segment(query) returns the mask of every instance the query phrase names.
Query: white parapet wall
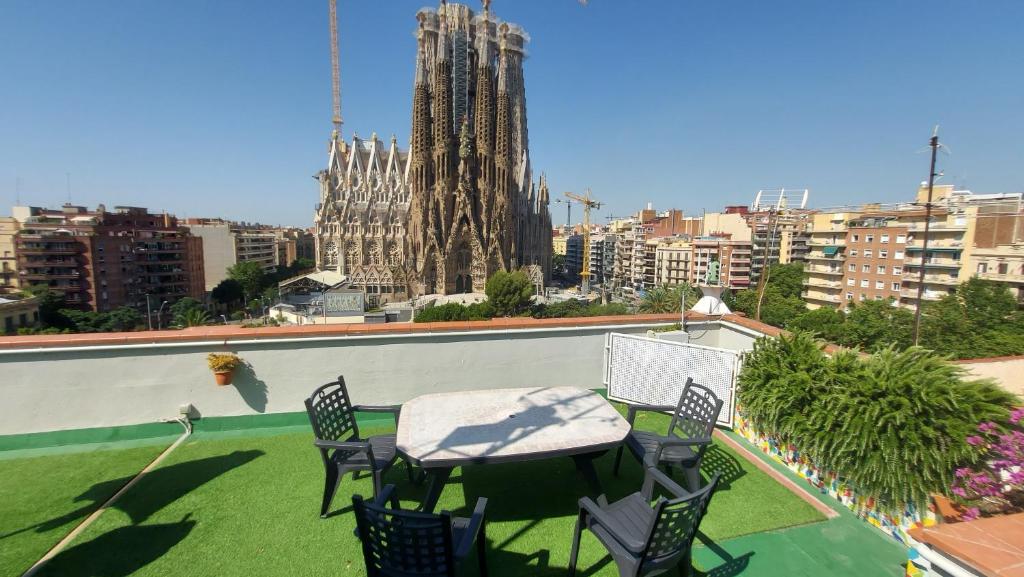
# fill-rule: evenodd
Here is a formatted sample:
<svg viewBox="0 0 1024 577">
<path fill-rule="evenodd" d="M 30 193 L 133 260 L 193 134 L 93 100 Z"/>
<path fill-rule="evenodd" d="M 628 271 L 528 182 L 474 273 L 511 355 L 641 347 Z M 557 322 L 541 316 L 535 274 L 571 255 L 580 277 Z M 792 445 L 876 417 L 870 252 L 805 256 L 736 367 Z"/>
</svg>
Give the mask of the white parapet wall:
<svg viewBox="0 0 1024 577">
<path fill-rule="evenodd" d="M 303 401 L 316 387 L 344 375 L 355 404 L 397 404 L 424 393 L 478 389 L 563 385 L 591 388 L 602 387 L 605 335 L 609 332 L 640 334 L 665 322 L 623 320 L 620 324 L 433 333 L 429 332 L 290 338 L 176 340 L 132 345 L 93 345 L 38 349 L 0 348 L 0 435 L 151 423 L 178 416 L 180 406 L 190 403 L 202 417 L 231 416 L 304 411 Z M 231 351 L 241 356 L 249 366 L 237 373 L 233 385 L 217 387 L 205 361 L 207 353 Z"/>
</svg>

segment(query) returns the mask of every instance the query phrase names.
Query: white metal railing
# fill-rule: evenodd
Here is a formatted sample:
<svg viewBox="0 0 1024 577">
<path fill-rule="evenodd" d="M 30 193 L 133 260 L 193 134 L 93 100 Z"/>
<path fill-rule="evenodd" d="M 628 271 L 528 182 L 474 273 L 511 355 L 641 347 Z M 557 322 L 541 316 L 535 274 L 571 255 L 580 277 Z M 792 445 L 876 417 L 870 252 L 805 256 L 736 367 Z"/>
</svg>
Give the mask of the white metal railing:
<svg viewBox="0 0 1024 577">
<path fill-rule="evenodd" d="M 741 355 L 739 351 L 618 333 L 609 333 L 606 340 L 604 381 L 609 399 L 634 404 L 676 406 L 687 378 L 712 390 L 724 402 L 717 424 L 727 427 L 733 427 L 736 383 L 740 371 Z"/>
</svg>

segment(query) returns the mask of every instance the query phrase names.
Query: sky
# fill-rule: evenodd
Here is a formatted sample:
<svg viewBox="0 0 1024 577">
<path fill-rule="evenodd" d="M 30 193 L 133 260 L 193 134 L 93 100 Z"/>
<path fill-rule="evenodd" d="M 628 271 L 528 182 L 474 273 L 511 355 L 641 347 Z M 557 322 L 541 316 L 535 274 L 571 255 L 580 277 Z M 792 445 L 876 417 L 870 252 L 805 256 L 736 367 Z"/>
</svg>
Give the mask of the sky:
<svg viewBox="0 0 1024 577">
<path fill-rule="evenodd" d="M 525 73 L 532 166 L 547 174 L 553 198 L 588 187 L 605 205 L 595 219 L 631 214 L 650 201 L 656 209 L 679 208 L 690 214 L 751 202 L 758 189 L 809 188 L 811 207 L 909 200 L 928 171 L 927 141 L 935 124 L 950 152 L 939 157 L 942 181 L 983 193 L 1024 191 L 1024 48 L 1021 44 L 1024 4 L 1019 0 L 860 0 L 853 2 L 730 0 L 615 1 L 605 0 L 493 0 L 492 13 L 523 26 L 531 37 Z M 14 203 L 56 207 L 69 199 L 76 204 L 134 205 L 186 215 L 310 227 L 319 189 L 311 176 L 325 166 L 331 114 L 327 0 L 100 0 L 3 0 L 0 6 L 0 215 Z M 343 134 L 409 140 L 417 13 L 424 0 L 339 1 Z M 565 222 L 565 205 L 551 205 L 555 224 Z"/>
</svg>

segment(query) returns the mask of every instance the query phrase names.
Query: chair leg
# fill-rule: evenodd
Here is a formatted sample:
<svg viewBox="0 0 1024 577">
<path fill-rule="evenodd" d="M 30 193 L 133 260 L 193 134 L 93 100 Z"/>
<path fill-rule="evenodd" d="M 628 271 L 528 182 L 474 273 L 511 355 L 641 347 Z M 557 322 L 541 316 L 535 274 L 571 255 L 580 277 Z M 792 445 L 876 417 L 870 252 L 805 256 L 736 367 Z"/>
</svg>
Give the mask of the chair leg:
<svg viewBox="0 0 1024 577">
<path fill-rule="evenodd" d="M 380 493 L 382 489 L 382 471 L 378 470 L 372 471 L 372 475 L 374 496 L 375 500 Z"/>
<path fill-rule="evenodd" d="M 687 490 L 694 493 L 700 489 L 701 481 L 699 464 L 695 464 L 697 465 L 681 467 L 683 470 Z"/>
<path fill-rule="evenodd" d="M 623 452 L 623 448 L 621 444 L 617 450 L 616 455 L 613 466 L 613 475 L 617 476 L 618 474 L 620 464 Z"/>
<path fill-rule="evenodd" d="M 477 549 L 479 572 L 480 577 L 487 577 L 488 573 L 487 569 L 486 554 L 486 523 L 482 523 L 477 538 Z"/>
<path fill-rule="evenodd" d="M 579 513 L 574 532 L 568 567 L 568 573 L 569 577 L 574 577 L 576 571 L 576 567 L 582 531 L 586 513 L 582 509 Z"/>
<path fill-rule="evenodd" d="M 323 518 L 327 517 L 328 512 L 335 493 L 338 487 L 340 480 L 340 476 L 336 467 L 330 466 L 326 467 L 326 474 L 324 492 L 320 516 Z"/>
</svg>

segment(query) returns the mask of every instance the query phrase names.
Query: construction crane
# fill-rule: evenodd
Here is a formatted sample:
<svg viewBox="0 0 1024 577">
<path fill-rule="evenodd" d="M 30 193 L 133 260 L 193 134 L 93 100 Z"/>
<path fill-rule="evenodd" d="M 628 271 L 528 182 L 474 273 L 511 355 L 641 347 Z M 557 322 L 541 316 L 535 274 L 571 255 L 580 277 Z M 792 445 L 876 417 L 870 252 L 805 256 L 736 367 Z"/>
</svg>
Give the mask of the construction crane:
<svg viewBox="0 0 1024 577">
<path fill-rule="evenodd" d="M 342 122 L 341 112 L 340 89 L 340 73 L 337 20 L 336 0 L 329 0 L 329 19 L 331 50 L 332 84 L 332 106 L 333 138 L 337 139 L 340 134 Z"/>
<path fill-rule="evenodd" d="M 581 292 L 585 297 L 590 294 L 590 213 L 591 209 L 600 209 L 602 203 L 591 198 L 589 187 L 582 196 L 572 192 L 565 192 L 564 195 L 569 199 L 569 202 L 575 202 L 582 205 L 584 214 L 583 225 L 583 261 L 580 274 L 581 278 Z"/>
<path fill-rule="evenodd" d="M 572 201 L 564 199 L 556 199 L 555 202 L 558 203 L 563 203 L 567 205 L 567 214 L 566 227 L 568 228 L 572 226 L 571 221 L 571 209 Z"/>
</svg>

